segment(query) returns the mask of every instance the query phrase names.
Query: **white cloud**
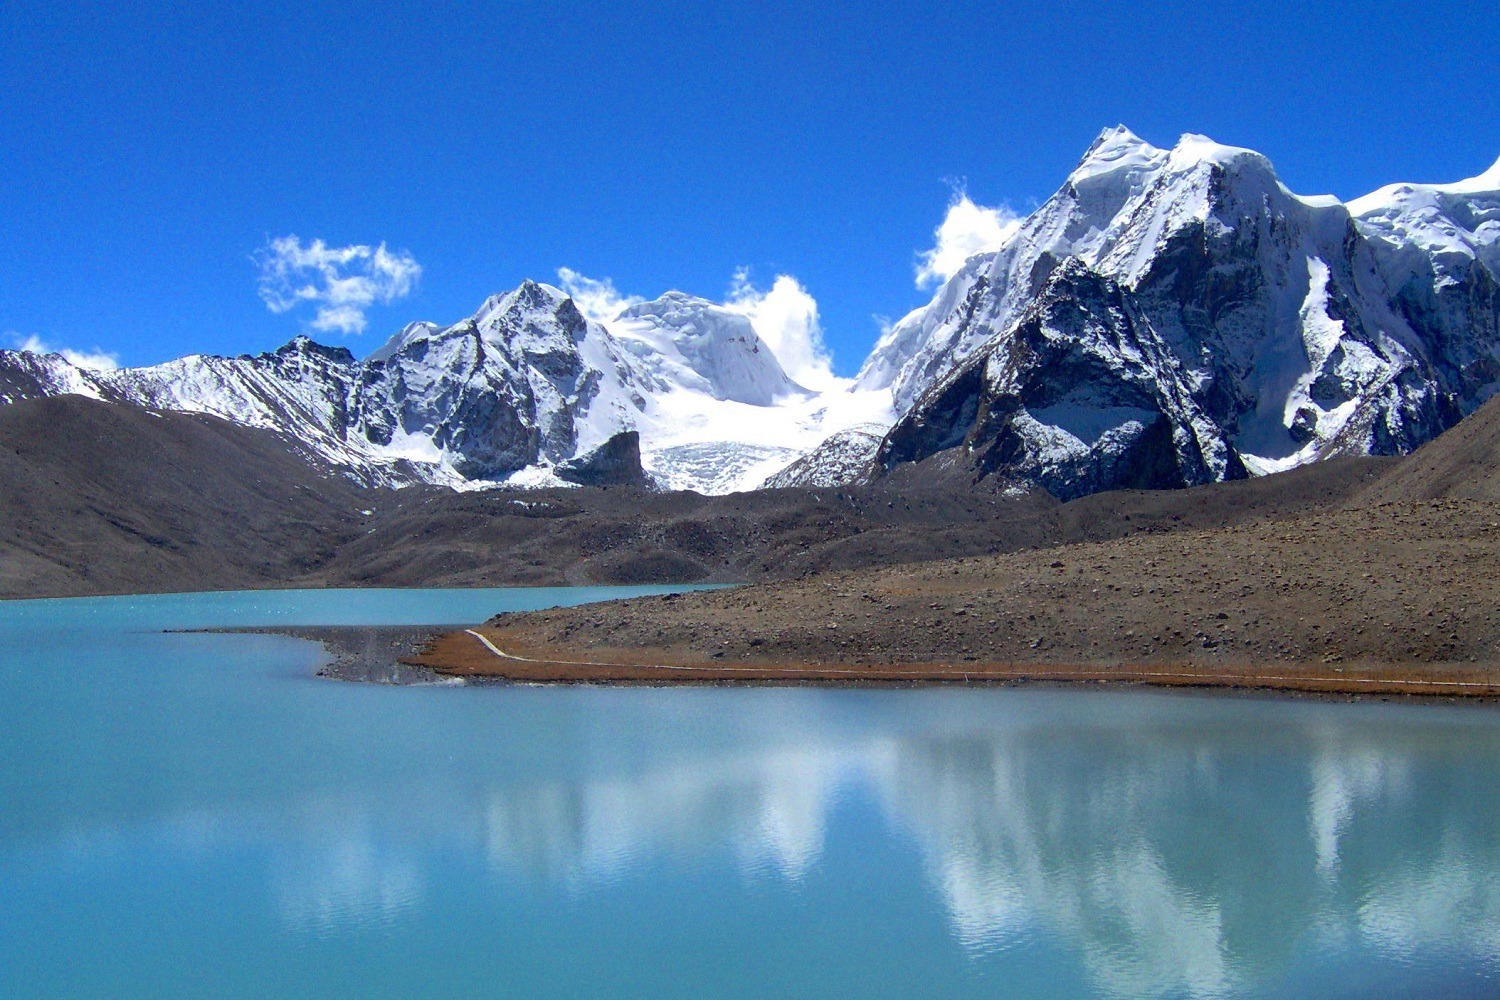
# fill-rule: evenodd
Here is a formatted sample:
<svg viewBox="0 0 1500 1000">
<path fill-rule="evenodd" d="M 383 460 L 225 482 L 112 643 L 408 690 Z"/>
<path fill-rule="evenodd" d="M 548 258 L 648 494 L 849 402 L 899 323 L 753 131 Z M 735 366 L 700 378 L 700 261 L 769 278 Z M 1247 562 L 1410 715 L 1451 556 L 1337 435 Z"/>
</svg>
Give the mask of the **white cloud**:
<svg viewBox="0 0 1500 1000">
<path fill-rule="evenodd" d="M 817 390 L 831 388 L 844 382 L 832 374 L 830 357 L 824 345 L 816 301 L 797 279 L 789 275 L 778 275 L 768 290 L 760 290 L 751 282 L 748 268 L 739 268 L 734 274 L 726 300 L 720 304 L 749 318 L 757 335 L 775 355 L 786 373 L 803 386 Z M 647 301 L 642 296 L 621 294 L 609 278 L 595 280 L 570 268 L 562 267 L 556 270 L 561 288 L 568 294 L 586 317 L 609 325 L 628 307 Z"/>
<path fill-rule="evenodd" d="M 916 284 L 920 289 L 946 281 L 959 271 L 968 258 L 977 253 L 998 249 L 1018 229 L 1021 218 L 1006 206 L 986 207 L 975 204 L 961 188 L 955 188 L 943 222 L 934 231 L 935 246 L 920 253 L 916 269 Z"/>
<path fill-rule="evenodd" d="M 823 341 L 816 301 L 800 282 L 789 274 L 778 275 L 768 290 L 757 289 L 750 280 L 748 268 L 740 268 L 735 274 L 725 305 L 749 317 L 757 334 L 775 354 L 788 375 L 803 386 L 817 390 L 831 388 L 840 381 L 832 373 L 831 360 Z"/>
<path fill-rule="evenodd" d="M 632 295 L 622 295 L 615 287 L 611 279 L 595 279 L 587 277 L 570 268 L 560 267 L 556 271 L 562 288 L 573 300 L 583 314 L 589 319 L 606 323 L 616 318 L 625 308 L 645 302 L 643 297 Z"/>
<path fill-rule="evenodd" d="M 118 354 L 105 352 L 96 347 L 91 351 L 80 351 L 64 347 L 57 347 L 44 342 L 35 334 L 24 336 L 12 332 L 7 338 L 20 350 L 40 354 L 58 354 L 76 367 L 99 371 L 112 371 L 119 368 Z"/>
<path fill-rule="evenodd" d="M 314 331 L 359 334 L 366 328 L 366 310 L 373 305 L 391 303 L 412 293 L 421 274 L 421 267 L 408 251 L 389 252 L 385 244 L 330 247 L 318 238 L 305 245 L 295 234 L 272 239 L 253 256 L 259 267 L 259 294 L 273 313 L 285 313 L 304 303 L 313 303 L 317 310 L 309 325 Z"/>
</svg>

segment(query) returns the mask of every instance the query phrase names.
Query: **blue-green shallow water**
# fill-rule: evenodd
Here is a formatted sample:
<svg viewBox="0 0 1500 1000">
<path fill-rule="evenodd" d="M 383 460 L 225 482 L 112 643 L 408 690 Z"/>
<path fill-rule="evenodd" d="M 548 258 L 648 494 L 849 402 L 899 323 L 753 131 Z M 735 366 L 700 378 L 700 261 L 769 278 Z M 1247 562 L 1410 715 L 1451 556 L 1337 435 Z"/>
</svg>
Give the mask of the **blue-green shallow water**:
<svg viewBox="0 0 1500 1000">
<path fill-rule="evenodd" d="M 317 681 L 318 648 L 276 636 L 162 635 L 158 628 L 240 624 L 475 621 L 505 607 L 615 592 L 355 592 L 201 595 L 0 604 L 0 997 L 1221 997 L 1500 996 L 1500 713 L 1485 707 L 1240 699 L 1097 690 L 954 690 L 398 688 Z"/>
</svg>

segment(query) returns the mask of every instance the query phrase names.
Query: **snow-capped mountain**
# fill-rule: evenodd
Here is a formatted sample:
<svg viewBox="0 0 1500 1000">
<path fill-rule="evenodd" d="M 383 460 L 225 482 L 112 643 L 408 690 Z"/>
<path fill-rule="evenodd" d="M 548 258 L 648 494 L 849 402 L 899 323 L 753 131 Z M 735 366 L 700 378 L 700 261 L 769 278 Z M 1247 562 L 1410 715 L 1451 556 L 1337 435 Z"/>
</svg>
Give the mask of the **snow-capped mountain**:
<svg viewBox="0 0 1500 1000">
<path fill-rule="evenodd" d="M 0 400 L 71 392 L 162 409 L 210 413 L 238 423 L 275 430 L 307 452 L 345 468 L 364 483 L 397 485 L 422 481 L 461 488 L 495 484 L 538 485 L 577 481 L 577 470 L 608 460 L 614 482 L 631 479 L 616 467 L 628 454 L 662 486 L 718 493 L 753 487 L 845 424 L 885 412 L 886 394 L 839 394 L 830 403 L 793 382 L 744 316 L 713 303 L 675 292 L 629 308 L 607 326 L 585 318 L 571 298 L 557 288 L 529 281 L 510 293 L 492 297 L 471 317 L 448 327 L 411 323 L 364 361 L 300 336 L 277 351 L 253 357 L 192 356 L 150 367 L 98 372 L 77 368 L 59 355 L 0 350 Z"/>
<path fill-rule="evenodd" d="M 761 488 L 770 489 L 798 487 L 817 488 L 833 488 L 862 480 L 869 475 L 871 459 L 877 451 L 888 429 L 885 423 L 864 423 L 836 432 L 825 439 L 812 450 L 764 481 Z"/>
<path fill-rule="evenodd" d="M 488 299 L 473 317 L 441 330 L 428 325 L 409 326 L 360 368 L 356 433 L 382 450 L 397 450 L 468 481 L 494 481 L 532 467 L 549 467 L 598 447 L 615 434 L 633 428 L 655 380 L 601 325 L 587 320 L 568 296 L 549 286 L 527 281 L 514 291 Z"/>
<path fill-rule="evenodd" d="M 1478 406 L 1500 382 L 1495 253 L 1500 236 L 1500 168 L 1446 188 L 1397 185 L 1346 206 L 1334 198 L 1293 195 L 1262 155 L 1190 135 L 1163 151 L 1118 127 L 1102 134 L 1060 190 L 1025 221 L 999 250 L 973 257 L 928 304 L 895 324 L 880 340 L 856 382 L 862 389 L 890 388 L 902 417 L 879 448 L 878 465 L 886 468 L 964 444 L 974 472 L 1045 487 L 1063 498 L 1126 485 L 1186 485 L 1288 468 L 1337 453 L 1399 453 L 1411 450 Z"/>
<path fill-rule="evenodd" d="M 1069 497 L 1121 486 L 1176 486 L 1277 471 L 1336 454 L 1408 452 L 1473 410 L 1500 387 L 1500 162 L 1479 177 L 1449 185 L 1394 185 L 1349 203 L 1292 193 L 1261 154 L 1190 135 L 1162 150 L 1118 126 L 1100 135 L 1060 189 L 992 251 L 972 256 L 932 299 L 884 332 L 851 386 L 813 392 L 794 381 L 742 311 L 675 291 L 591 320 L 564 291 L 534 281 L 487 300 L 473 316 L 449 326 L 413 322 L 364 360 L 300 337 L 273 353 L 233 358 L 194 356 L 151 367 L 103 371 L 77 367 L 61 356 L 0 350 L 0 402 L 61 392 L 217 416 L 274 431 L 365 482 L 540 485 L 596 478 L 718 493 L 768 486 L 838 486 L 955 448 L 967 473 Z"/>
<path fill-rule="evenodd" d="M 155 366 L 103 372 L 79 372 L 53 354 L 42 358 L 55 379 L 81 380 L 101 398 L 162 409 L 213 414 L 241 424 L 274 430 L 316 456 L 346 468 L 364 482 L 391 484 L 422 481 L 454 485 L 497 480 L 529 468 L 551 466 L 599 446 L 619 431 L 632 428 L 653 380 L 599 325 L 587 321 L 569 298 L 556 289 L 528 282 L 513 292 L 487 300 L 475 316 L 446 328 L 412 323 L 364 363 L 345 349 L 325 347 L 301 336 L 276 351 L 252 357 L 191 356 Z M 0 370 L 20 369 L 25 352 L 5 352 Z"/>
<path fill-rule="evenodd" d="M 1398 313 L 1431 349 L 1430 362 L 1441 367 L 1442 378 L 1456 387 L 1466 413 L 1469 398 L 1489 396 L 1500 373 L 1494 347 L 1500 340 L 1500 207 L 1500 165 L 1499 161 L 1481 176 L 1449 185 L 1392 184 L 1347 205 L 1360 231 L 1372 248 L 1387 296 Z"/>
<path fill-rule="evenodd" d="M 72 394 L 98 399 L 108 398 L 109 388 L 92 370 L 76 366 L 58 354 L 40 353 L 24 350 L 0 350 L 0 404 L 7 404 L 26 399 Z"/>
</svg>

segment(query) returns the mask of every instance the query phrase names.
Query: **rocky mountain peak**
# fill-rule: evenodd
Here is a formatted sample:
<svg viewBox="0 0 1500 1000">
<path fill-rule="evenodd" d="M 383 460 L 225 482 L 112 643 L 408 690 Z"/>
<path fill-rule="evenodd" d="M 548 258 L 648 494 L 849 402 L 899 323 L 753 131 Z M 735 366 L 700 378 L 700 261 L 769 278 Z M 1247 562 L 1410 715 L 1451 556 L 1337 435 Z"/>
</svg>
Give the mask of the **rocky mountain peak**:
<svg viewBox="0 0 1500 1000">
<path fill-rule="evenodd" d="M 813 394 L 790 378 L 744 311 L 677 291 L 632 305 L 604 323 L 589 320 L 564 290 L 528 279 L 455 324 L 410 323 L 364 361 L 301 336 L 271 354 L 237 358 L 195 356 L 146 368 L 85 372 L 60 356 L 0 351 L 0 400 L 76 392 L 160 408 L 206 412 L 282 433 L 368 482 L 556 484 L 561 471 L 628 462 L 634 441 L 642 470 L 666 485 L 720 492 L 753 486 L 828 439 L 828 445 L 779 481 L 830 483 L 876 465 L 920 461 L 951 447 L 945 467 L 1070 496 L 1123 485 L 1181 485 L 1286 469 L 1336 454 L 1408 452 L 1500 391 L 1500 161 L 1476 177 L 1449 184 L 1397 184 L 1350 203 L 1288 191 L 1264 155 L 1189 133 L 1164 150 L 1118 125 L 1100 133 L 1059 189 L 993 251 L 973 256 L 928 302 L 884 331 L 849 394 Z"/>
<path fill-rule="evenodd" d="M 1063 188 L 1024 222 L 1001 250 L 954 276 L 926 307 L 907 316 L 883 338 L 865 372 L 886 374 L 903 417 L 882 449 L 886 460 L 911 460 L 961 442 L 974 472 L 1040 485 L 1067 495 L 1131 484 L 1136 455 L 1158 483 L 1192 483 L 1288 468 L 1334 454 L 1407 452 L 1471 410 L 1500 385 L 1500 263 L 1500 199 L 1487 192 L 1485 175 L 1449 186 L 1396 185 L 1346 206 L 1330 196 L 1300 196 L 1287 189 L 1261 154 L 1189 133 L 1165 153 L 1120 127 L 1103 132 Z M 1146 438 L 1124 433 L 1137 423 Z"/>
<path fill-rule="evenodd" d="M 351 365 L 355 363 L 354 355 L 346 347 L 322 345 L 306 335 L 298 335 L 281 347 L 272 352 L 273 357 L 284 359 L 316 357 L 332 363 Z"/>
</svg>

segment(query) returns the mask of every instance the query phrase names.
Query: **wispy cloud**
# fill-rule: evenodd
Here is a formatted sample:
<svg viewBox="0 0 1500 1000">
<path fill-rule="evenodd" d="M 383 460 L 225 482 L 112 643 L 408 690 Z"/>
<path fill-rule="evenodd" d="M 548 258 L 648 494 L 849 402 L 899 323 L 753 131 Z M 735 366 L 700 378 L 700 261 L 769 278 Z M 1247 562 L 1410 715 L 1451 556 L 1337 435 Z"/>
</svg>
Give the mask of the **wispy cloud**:
<svg viewBox="0 0 1500 1000">
<path fill-rule="evenodd" d="M 759 290 L 751 281 L 749 269 L 742 267 L 735 272 L 725 305 L 749 317 L 758 336 L 775 354 L 783 369 L 794 380 L 810 389 L 819 390 L 833 387 L 838 381 L 831 368 L 831 358 L 824 343 L 816 300 L 795 277 L 785 274 L 777 275 L 769 289 Z"/>
<path fill-rule="evenodd" d="M 934 232 L 934 247 L 919 253 L 916 268 L 916 284 L 920 289 L 944 282 L 958 272 L 969 258 L 977 253 L 999 249 L 1019 227 L 1021 217 L 1005 206 L 991 207 L 981 206 L 972 201 L 960 185 L 956 184 L 944 219 Z"/>
<path fill-rule="evenodd" d="M 318 238 L 305 245 L 295 234 L 271 239 L 253 256 L 259 268 L 259 294 L 272 313 L 283 314 L 307 303 L 317 307 L 309 326 L 315 331 L 358 335 L 366 329 L 366 311 L 374 304 L 389 304 L 412 293 L 421 274 L 421 266 L 408 251 L 390 251 L 385 244 L 330 247 Z"/>
<path fill-rule="evenodd" d="M 589 278 L 568 267 L 559 267 L 557 273 L 561 287 L 573 300 L 583 314 L 590 319 L 606 323 L 617 318 L 624 309 L 646 301 L 641 296 L 621 294 L 609 278 L 599 279 Z"/>
<path fill-rule="evenodd" d="M 119 367 L 118 354 L 105 352 L 96 347 L 91 351 L 81 351 L 48 344 L 35 334 L 27 335 L 12 332 L 7 334 L 5 338 L 19 350 L 40 354 L 58 354 L 77 367 L 99 371 L 113 371 Z"/>
</svg>

